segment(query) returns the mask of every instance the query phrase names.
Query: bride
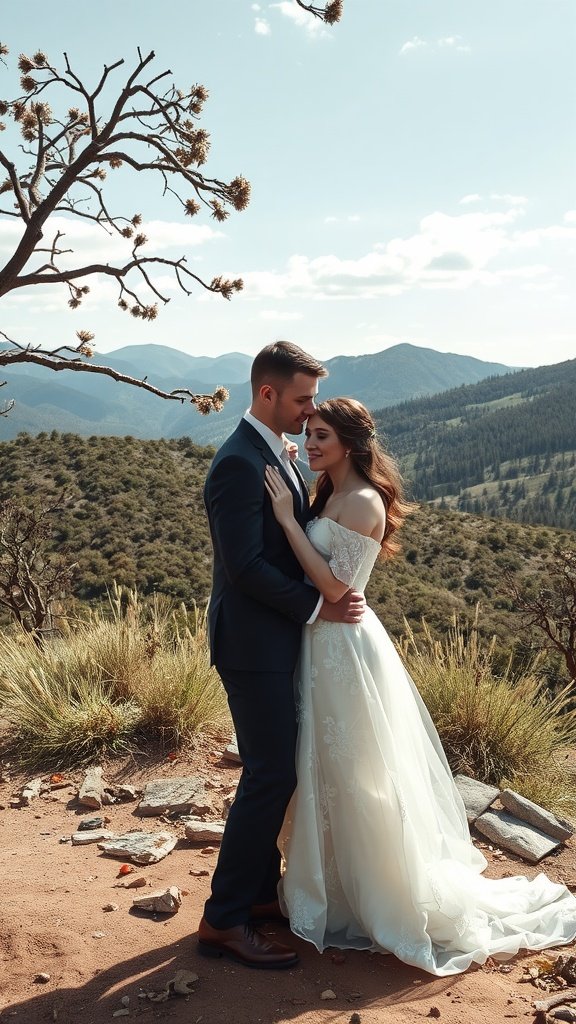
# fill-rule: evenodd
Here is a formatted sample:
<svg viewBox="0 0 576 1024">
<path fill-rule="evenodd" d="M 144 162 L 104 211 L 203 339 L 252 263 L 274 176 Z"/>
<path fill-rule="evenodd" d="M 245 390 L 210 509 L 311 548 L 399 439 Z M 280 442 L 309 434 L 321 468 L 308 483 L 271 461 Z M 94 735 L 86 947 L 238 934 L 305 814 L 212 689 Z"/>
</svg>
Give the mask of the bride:
<svg viewBox="0 0 576 1024">
<path fill-rule="evenodd" d="M 346 625 L 319 620 L 305 628 L 299 667 L 296 676 L 299 729 L 296 791 L 288 810 L 279 841 L 285 867 L 279 895 L 294 932 L 322 950 L 329 946 L 386 952 L 435 975 L 451 975 L 492 957 L 506 958 L 525 948 L 534 950 L 571 942 L 576 936 L 576 897 L 541 873 L 532 882 L 521 876 L 493 881 L 480 875 L 487 862 L 471 843 L 465 812 L 431 718 L 384 628 L 369 608 L 360 625 Z M 363 592 L 377 557 L 394 553 L 393 534 L 408 510 L 395 464 L 379 445 L 371 415 L 358 401 L 342 398 L 324 401 L 308 421 L 305 447 L 311 469 L 321 473 L 306 534 L 293 517 L 293 496 L 275 467 L 266 467 L 266 485 L 277 518 L 305 572 L 327 601 L 337 601 L 350 587 Z"/>
</svg>

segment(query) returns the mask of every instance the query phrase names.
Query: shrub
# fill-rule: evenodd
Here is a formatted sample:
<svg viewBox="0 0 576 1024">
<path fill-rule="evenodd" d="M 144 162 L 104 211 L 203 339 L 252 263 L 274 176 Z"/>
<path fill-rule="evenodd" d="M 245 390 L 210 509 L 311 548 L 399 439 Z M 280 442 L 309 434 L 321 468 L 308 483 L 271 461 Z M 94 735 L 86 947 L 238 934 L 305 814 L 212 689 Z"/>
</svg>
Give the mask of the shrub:
<svg viewBox="0 0 576 1024">
<path fill-rule="evenodd" d="M 136 592 L 115 586 L 109 596 L 109 606 L 66 628 L 65 634 L 38 647 L 22 633 L 8 632 L 0 635 L 0 710 L 12 725 L 19 756 L 25 763 L 52 762 L 60 768 L 74 763 L 83 763 L 106 751 L 115 752 L 136 746 L 143 737 L 177 746 L 191 741 L 200 731 L 229 722 L 225 694 L 216 671 L 210 665 L 204 615 L 195 609 L 190 612 L 159 594 L 146 604 Z"/>
<path fill-rule="evenodd" d="M 510 786 L 527 797 L 558 812 L 576 815 L 576 775 L 565 760 L 567 749 L 576 745 L 576 709 L 570 707 L 575 688 L 571 685 L 550 697 L 540 672 L 541 655 L 537 657 L 520 672 L 513 671 L 511 658 L 497 675 L 495 639 L 484 641 L 475 625 L 467 632 L 455 621 L 443 640 L 435 640 L 425 622 L 422 634 L 416 637 L 407 621 L 399 649 L 436 725 L 452 770 L 501 787 Z"/>
</svg>

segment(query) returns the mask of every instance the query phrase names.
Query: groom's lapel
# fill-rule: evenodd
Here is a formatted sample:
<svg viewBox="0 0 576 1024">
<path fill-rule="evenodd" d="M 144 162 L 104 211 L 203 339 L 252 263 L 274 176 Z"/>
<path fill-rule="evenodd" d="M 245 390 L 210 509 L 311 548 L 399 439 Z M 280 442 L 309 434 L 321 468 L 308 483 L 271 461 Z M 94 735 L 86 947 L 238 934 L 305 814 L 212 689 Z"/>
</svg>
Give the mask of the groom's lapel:
<svg viewBox="0 0 576 1024">
<path fill-rule="evenodd" d="M 299 480 L 300 484 L 302 500 L 303 509 L 306 514 L 308 510 L 310 502 L 309 501 L 309 492 L 308 485 L 300 470 L 297 465 L 296 460 L 292 464 L 294 470 Z"/>
<path fill-rule="evenodd" d="M 298 470 L 294 467 L 301 483 L 302 493 L 299 492 L 284 466 L 258 431 L 243 418 L 238 425 L 244 435 L 261 454 L 264 468 L 266 464 L 277 466 L 280 470 L 283 479 L 287 484 L 295 497 L 297 510 L 307 510 L 309 502 L 307 486 Z"/>
</svg>

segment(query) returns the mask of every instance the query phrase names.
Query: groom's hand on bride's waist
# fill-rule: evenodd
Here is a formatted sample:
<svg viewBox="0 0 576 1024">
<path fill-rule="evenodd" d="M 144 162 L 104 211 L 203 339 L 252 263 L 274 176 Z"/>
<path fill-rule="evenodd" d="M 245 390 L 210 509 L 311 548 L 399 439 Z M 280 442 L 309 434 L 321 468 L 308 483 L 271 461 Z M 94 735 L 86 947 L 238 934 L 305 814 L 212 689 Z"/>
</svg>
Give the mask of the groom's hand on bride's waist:
<svg viewBox="0 0 576 1024">
<path fill-rule="evenodd" d="M 345 623 L 358 623 L 362 620 L 366 607 L 366 603 L 364 594 L 351 590 L 336 602 L 332 602 L 324 601 L 318 615 L 319 618 L 327 621 Z"/>
</svg>

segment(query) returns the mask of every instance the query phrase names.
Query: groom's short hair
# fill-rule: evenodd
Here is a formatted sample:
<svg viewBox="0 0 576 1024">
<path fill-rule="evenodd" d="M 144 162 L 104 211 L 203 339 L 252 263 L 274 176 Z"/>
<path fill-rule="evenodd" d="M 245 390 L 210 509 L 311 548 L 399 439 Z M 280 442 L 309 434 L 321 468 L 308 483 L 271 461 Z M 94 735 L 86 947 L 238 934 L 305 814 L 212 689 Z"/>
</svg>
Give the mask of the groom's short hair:
<svg viewBox="0 0 576 1024">
<path fill-rule="evenodd" d="M 263 348 L 256 356 L 252 364 L 251 377 L 252 391 L 254 395 L 263 384 L 286 383 L 292 379 L 296 373 L 302 373 L 312 377 L 320 378 L 328 376 L 328 370 L 317 360 L 293 343 L 286 341 L 277 341 Z"/>
</svg>

